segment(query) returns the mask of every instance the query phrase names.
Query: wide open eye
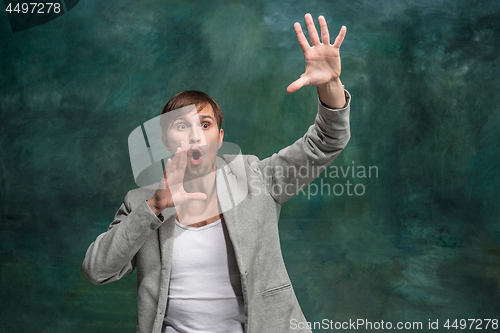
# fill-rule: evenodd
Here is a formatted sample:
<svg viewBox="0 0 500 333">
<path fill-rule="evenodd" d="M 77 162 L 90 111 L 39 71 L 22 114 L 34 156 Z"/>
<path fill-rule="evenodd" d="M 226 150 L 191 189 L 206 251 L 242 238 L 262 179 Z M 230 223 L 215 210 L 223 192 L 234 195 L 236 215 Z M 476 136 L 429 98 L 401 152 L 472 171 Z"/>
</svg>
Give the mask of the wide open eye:
<svg viewBox="0 0 500 333">
<path fill-rule="evenodd" d="M 205 122 L 201 125 L 203 129 L 208 129 L 210 127 L 210 123 L 206 122 Z"/>
<path fill-rule="evenodd" d="M 182 123 L 180 123 L 176 125 L 176 128 L 179 130 L 185 130 L 187 128 L 186 124 Z"/>
</svg>

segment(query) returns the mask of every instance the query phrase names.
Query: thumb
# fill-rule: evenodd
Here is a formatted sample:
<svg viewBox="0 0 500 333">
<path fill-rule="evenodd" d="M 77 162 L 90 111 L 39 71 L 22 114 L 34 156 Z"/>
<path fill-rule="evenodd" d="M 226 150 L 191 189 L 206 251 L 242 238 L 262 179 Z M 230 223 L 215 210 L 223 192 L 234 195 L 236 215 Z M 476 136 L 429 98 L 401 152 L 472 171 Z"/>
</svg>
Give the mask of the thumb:
<svg viewBox="0 0 500 333">
<path fill-rule="evenodd" d="M 300 78 L 291 83 L 287 88 L 287 92 L 291 94 L 303 87 L 303 86 L 311 84 L 310 83 L 310 81 L 303 73 Z"/>
</svg>

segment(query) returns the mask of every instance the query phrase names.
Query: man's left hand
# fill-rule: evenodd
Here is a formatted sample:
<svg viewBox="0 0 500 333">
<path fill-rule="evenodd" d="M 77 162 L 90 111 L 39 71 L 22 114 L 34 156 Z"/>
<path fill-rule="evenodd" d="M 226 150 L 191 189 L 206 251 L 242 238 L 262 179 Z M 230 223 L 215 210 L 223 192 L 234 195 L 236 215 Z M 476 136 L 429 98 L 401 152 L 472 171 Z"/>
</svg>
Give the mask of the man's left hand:
<svg viewBox="0 0 500 333">
<path fill-rule="evenodd" d="M 304 53 L 306 65 L 305 71 L 300 78 L 295 81 L 288 86 L 287 92 L 292 93 L 307 85 L 318 86 L 323 86 L 338 80 L 341 72 L 340 47 L 344 39 L 346 32 L 346 26 L 342 27 L 332 46 L 330 40 L 328 29 L 325 18 L 321 16 L 318 17 L 321 29 L 321 42 L 312 17 L 310 14 L 306 14 L 305 18 L 311 43 L 309 44 L 302 30 L 300 23 L 295 23 L 294 26 L 297 36 L 298 41 Z"/>
</svg>

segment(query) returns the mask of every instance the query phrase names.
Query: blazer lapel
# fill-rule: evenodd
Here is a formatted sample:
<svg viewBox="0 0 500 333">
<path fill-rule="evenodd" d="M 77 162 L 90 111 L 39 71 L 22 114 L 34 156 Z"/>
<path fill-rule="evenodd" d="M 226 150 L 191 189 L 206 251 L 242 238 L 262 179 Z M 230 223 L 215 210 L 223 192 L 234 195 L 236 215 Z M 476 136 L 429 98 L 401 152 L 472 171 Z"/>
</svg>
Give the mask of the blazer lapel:
<svg viewBox="0 0 500 333">
<path fill-rule="evenodd" d="M 241 245 L 240 235 L 238 231 L 237 216 L 238 205 L 235 202 L 234 192 L 237 187 L 237 181 L 236 177 L 227 163 L 222 158 L 218 157 L 217 160 L 216 186 L 218 199 L 224 218 L 225 223 L 234 249 L 236 258 L 240 271 L 243 272 L 244 268 L 243 258 L 240 249 L 241 249 Z"/>
</svg>

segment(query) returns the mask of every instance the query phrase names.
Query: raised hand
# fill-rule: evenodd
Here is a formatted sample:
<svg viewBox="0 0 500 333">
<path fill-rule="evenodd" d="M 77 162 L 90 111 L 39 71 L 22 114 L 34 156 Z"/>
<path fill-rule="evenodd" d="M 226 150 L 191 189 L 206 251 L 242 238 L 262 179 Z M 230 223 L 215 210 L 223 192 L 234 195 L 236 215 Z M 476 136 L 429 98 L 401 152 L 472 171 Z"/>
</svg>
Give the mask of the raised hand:
<svg viewBox="0 0 500 333">
<path fill-rule="evenodd" d="M 301 76 L 301 77 L 289 85 L 287 89 L 287 93 L 292 93 L 307 85 L 317 86 L 318 87 L 329 83 L 338 79 L 341 72 L 340 47 L 344 39 L 346 32 L 346 27 L 343 25 L 332 46 L 330 43 L 330 38 L 325 18 L 320 15 L 318 19 L 321 30 L 321 42 L 312 17 L 310 14 L 306 14 L 305 18 L 311 43 L 309 44 L 302 30 L 300 23 L 295 23 L 294 26 L 298 41 L 304 53 L 306 66 L 305 72 Z"/>
<path fill-rule="evenodd" d="M 180 205 L 193 200 L 207 200 L 207 195 L 201 192 L 195 193 L 189 193 L 185 191 L 183 183 L 185 171 L 187 164 L 187 151 L 185 142 L 181 140 L 181 147 L 178 147 L 172 159 L 168 159 L 164 170 L 162 179 L 157 190 L 152 198 L 148 200 L 148 204 L 153 211 L 158 215 L 166 208 Z"/>
</svg>

